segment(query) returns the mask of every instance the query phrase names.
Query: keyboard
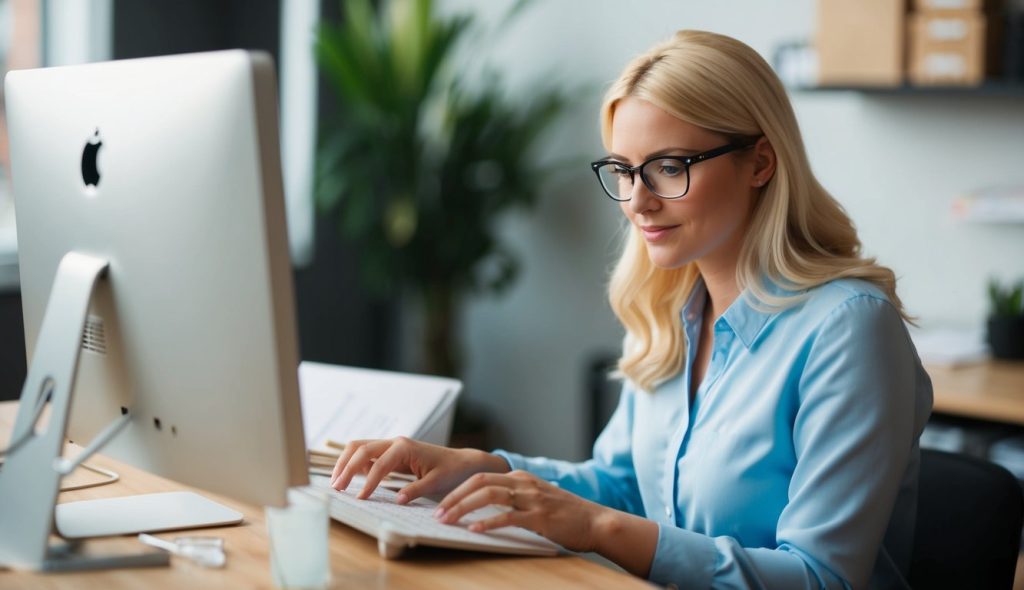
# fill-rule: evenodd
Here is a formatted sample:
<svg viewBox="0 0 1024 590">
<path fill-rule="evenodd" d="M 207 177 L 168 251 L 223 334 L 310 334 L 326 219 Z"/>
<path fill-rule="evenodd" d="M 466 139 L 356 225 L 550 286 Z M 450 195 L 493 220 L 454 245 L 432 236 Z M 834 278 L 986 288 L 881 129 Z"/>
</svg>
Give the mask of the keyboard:
<svg viewBox="0 0 1024 590">
<path fill-rule="evenodd" d="M 470 531 L 467 527 L 474 522 L 500 513 L 501 507 L 491 506 L 471 513 L 455 524 L 442 524 L 433 518 L 437 503 L 425 498 L 419 498 L 405 505 L 397 504 L 395 491 L 380 486 L 365 500 L 356 499 L 364 480 L 357 476 L 346 490 L 340 493 L 329 486 L 330 477 L 310 475 L 310 487 L 325 491 L 329 498 L 329 513 L 332 518 L 378 539 L 378 550 L 383 557 L 391 559 L 398 557 L 407 549 L 419 545 L 497 553 L 542 556 L 554 556 L 563 552 L 558 545 L 530 531 L 517 527 L 506 527 L 481 533 Z"/>
</svg>

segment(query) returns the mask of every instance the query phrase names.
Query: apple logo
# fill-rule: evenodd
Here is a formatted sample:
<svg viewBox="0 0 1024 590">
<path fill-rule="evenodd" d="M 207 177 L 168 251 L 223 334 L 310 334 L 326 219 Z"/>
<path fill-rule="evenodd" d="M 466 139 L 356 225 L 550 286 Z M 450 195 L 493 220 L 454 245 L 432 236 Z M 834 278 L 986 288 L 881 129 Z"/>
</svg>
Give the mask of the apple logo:
<svg viewBox="0 0 1024 590">
<path fill-rule="evenodd" d="M 92 189 L 93 191 L 97 188 L 100 178 L 100 173 L 97 164 L 99 150 L 102 145 L 98 127 L 93 134 L 88 140 L 83 151 L 81 161 L 81 170 L 83 181 L 87 189 Z"/>
</svg>

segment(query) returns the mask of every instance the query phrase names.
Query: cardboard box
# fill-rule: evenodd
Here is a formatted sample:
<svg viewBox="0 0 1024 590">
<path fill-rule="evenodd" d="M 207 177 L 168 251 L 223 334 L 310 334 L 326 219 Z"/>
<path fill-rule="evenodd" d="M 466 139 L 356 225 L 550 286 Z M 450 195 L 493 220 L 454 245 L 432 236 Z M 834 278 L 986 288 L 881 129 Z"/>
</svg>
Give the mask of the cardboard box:
<svg viewBox="0 0 1024 590">
<path fill-rule="evenodd" d="M 817 0 L 817 33 L 816 44 L 819 62 L 818 83 L 822 85 L 849 86 L 895 86 L 903 84 L 904 74 L 906 15 L 906 0 Z"/>
<path fill-rule="evenodd" d="M 919 85 L 979 85 L 988 77 L 997 73 L 1001 54 L 999 42 L 1001 28 L 995 17 L 974 11 L 942 11 L 912 14 L 909 23 L 910 48 L 909 53 L 909 76 L 911 83 Z"/>
</svg>

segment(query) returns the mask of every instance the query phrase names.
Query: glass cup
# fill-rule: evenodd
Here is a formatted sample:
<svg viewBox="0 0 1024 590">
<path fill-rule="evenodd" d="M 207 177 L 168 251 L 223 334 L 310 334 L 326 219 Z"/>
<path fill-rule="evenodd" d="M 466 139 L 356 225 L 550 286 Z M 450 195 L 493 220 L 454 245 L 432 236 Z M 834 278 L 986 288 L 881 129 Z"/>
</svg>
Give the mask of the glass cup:
<svg viewBox="0 0 1024 590">
<path fill-rule="evenodd" d="M 266 507 L 265 511 L 269 540 L 269 549 L 272 579 L 278 588 L 322 589 L 326 587 L 330 579 L 328 552 L 328 532 L 329 528 L 328 499 L 326 493 L 308 488 L 293 488 L 288 491 L 288 506 L 283 508 Z"/>
</svg>

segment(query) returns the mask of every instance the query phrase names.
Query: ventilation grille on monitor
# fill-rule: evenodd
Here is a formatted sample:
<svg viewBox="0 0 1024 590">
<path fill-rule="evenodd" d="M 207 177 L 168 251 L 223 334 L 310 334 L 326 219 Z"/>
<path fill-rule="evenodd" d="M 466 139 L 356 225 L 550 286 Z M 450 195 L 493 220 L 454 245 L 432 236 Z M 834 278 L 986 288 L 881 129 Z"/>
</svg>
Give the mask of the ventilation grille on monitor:
<svg viewBox="0 0 1024 590">
<path fill-rule="evenodd" d="M 86 320 L 83 330 L 81 348 L 86 350 L 100 354 L 106 354 L 107 350 L 104 325 L 102 318 L 98 316 L 89 315 Z"/>
</svg>

